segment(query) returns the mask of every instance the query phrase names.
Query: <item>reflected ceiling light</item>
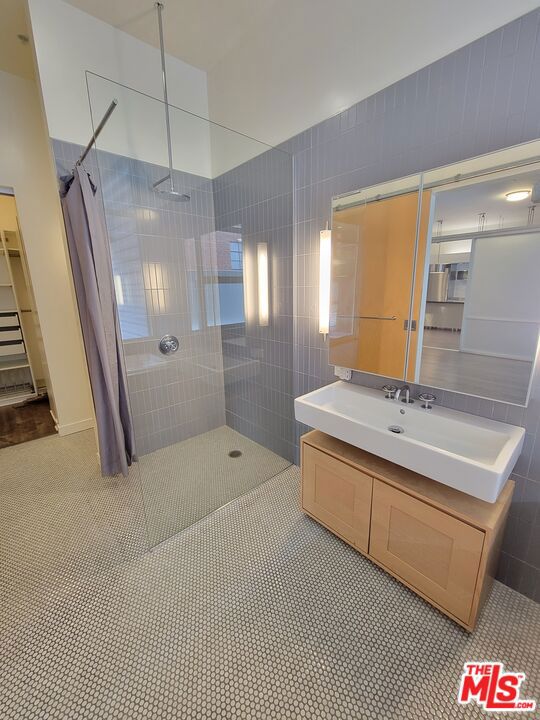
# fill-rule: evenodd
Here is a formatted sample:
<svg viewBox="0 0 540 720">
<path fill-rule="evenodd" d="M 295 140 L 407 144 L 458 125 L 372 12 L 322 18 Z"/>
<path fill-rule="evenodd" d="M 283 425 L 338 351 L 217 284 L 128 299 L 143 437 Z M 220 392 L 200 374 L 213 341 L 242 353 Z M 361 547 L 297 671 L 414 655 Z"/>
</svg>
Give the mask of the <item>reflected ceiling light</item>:
<svg viewBox="0 0 540 720">
<path fill-rule="evenodd" d="M 514 202 L 520 201 L 525 199 L 529 197 L 531 190 L 517 190 L 519 191 L 514 191 L 506 193 L 506 197 L 507 201 Z"/>
<path fill-rule="evenodd" d="M 325 230 L 320 231 L 319 260 L 319 333 L 326 336 L 329 332 L 330 296 L 331 262 L 331 232 L 328 227 L 328 221 Z"/>
<path fill-rule="evenodd" d="M 154 210 L 147 208 L 138 207 L 134 210 L 138 220 L 142 222 L 150 222 L 158 218 L 158 213 Z"/>
<path fill-rule="evenodd" d="M 258 313 L 260 326 L 268 326 L 269 322 L 269 291 L 268 268 L 268 250 L 267 243 L 262 242 L 257 244 L 257 261 L 258 283 Z"/>
<path fill-rule="evenodd" d="M 167 268 L 161 262 L 143 262 L 143 277 L 144 287 L 152 309 L 154 314 L 162 314 L 168 312 L 169 304 L 169 285 Z"/>
</svg>

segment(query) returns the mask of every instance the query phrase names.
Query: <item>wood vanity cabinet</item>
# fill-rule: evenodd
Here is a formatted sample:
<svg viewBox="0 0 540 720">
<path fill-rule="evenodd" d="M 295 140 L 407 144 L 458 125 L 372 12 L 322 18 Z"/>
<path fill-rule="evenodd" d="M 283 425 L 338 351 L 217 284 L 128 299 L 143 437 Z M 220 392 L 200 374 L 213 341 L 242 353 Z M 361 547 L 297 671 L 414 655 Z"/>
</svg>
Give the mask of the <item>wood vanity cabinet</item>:
<svg viewBox="0 0 540 720">
<path fill-rule="evenodd" d="M 364 552 L 368 552 L 373 478 L 360 470 L 308 445 L 304 455 L 302 493 L 303 507 L 309 514 L 318 519 L 348 542 Z"/>
<path fill-rule="evenodd" d="M 481 608 L 488 594 L 497 565 L 501 540 L 514 486 L 510 479 L 495 504 L 491 504 L 467 495 L 317 431 L 302 436 L 301 451 L 302 489 L 302 507 L 304 511 L 469 631 L 474 628 Z"/>
</svg>

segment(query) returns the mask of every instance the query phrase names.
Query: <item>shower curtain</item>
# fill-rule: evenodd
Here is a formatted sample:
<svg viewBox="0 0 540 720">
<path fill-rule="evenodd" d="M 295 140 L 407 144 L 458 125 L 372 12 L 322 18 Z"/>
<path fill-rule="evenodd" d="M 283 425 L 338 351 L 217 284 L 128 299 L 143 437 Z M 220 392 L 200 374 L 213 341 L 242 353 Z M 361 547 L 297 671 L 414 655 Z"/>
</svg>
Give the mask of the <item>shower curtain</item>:
<svg viewBox="0 0 540 720">
<path fill-rule="evenodd" d="M 132 421 L 129 409 L 126 376 L 122 358 L 121 340 L 106 229 L 101 205 L 96 196 L 96 189 L 86 171 L 81 166 L 76 166 L 73 175 L 63 181 L 62 204 L 74 281 L 95 409 L 101 468 L 102 475 L 128 474 L 128 468 L 135 459 Z"/>
</svg>

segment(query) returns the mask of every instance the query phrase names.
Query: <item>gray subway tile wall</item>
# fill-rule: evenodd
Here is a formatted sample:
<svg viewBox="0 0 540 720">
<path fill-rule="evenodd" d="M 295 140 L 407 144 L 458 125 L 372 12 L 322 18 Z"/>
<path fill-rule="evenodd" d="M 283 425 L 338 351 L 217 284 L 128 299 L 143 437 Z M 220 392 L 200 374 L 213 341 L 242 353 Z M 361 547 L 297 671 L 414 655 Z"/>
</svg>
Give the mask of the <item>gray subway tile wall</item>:
<svg viewBox="0 0 540 720">
<path fill-rule="evenodd" d="M 164 168 L 102 151 L 93 151 L 85 164 L 91 172 L 94 182 L 103 184 L 104 207 L 111 248 L 112 266 L 116 288 L 124 341 L 124 350 L 137 453 L 142 455 L 224 425 L 225 421 L 225 400 L 220 327 L 209 327 L 201 321 L 203 283 L 213 279 L 215 270 L 204 249 L 213 247 L 214 218 L 212 180 L 178 171 L 175 176 L 177 187 L 191 195 L 190 203 L 174 202 L 152 191 L 151 184 L 163 176 Z M 59 176 L 68 173 L 79 156 L 82 147 L 53 139 L 53 147 Z M 178 352 L 169 357 L 162 356 L 157 349 L 159 339 L 167 333 L 178 337 L 180 344 Z"/>
<path fill-rule="evenodd" d="M 293 391 L 293 267 L 294 260 L 292 159 L 289 153 L 279 150 L 270 150 L 214 179 L 214 201 L 217 231 L 225 232 L 241 238 L 246 266 L 246 316 L 243 324 L 221 326 L 225 383 L 226 424 L 292 462 L 295 454 L 294 437 L 295 429 Z M 260 326 L 257 313 L 256 257 L 258 243 L 266 243 L 268 250 L 270 312 L 268 326 Z"/>
<path fill-rule="evenodd" d="M 318 254 L 319 232 L 330 219 L 332 196 L 538 138 L 540 133 L 540 10 L 535 10 L 419 71 L 287 141 L 281 146 L 294 155 L 296 266 L 294 288 L 294 396 L 301 395 L 335 379 L 328 361 L 328 345 L 318 333 Z M 531 401 L 527 409 L 447 392 L 439 400 L 443 405 L 526 427 L 526 444 L 514 472 L 516 488 L 501 557 L 498 579 L 540 602 L 540 367 L 536 368 Z M 354 372 L 354 383 L 380 387 L 385 379 Z M 296 424 L 296 462 L 299 437 L 309 428 Z"/>
</svg>

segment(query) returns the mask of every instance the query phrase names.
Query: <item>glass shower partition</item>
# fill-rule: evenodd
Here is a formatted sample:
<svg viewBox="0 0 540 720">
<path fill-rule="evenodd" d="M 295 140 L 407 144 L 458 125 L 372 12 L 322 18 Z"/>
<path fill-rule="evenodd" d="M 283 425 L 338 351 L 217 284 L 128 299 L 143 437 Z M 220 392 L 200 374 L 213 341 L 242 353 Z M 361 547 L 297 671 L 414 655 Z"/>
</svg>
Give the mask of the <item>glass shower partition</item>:
<svg viewBox="0 0 540 720">
<path fill-rule="evenodd" d="M 292 378 L 293 326 L 292 307 L 293 249 L 292 156 L 175 107 L 170 107 L 175 189 L 188 198 L 157 191 L 169 189 L 169 181 L 153 185 L 168 174 L 164 102 L 88 72 L 87 81 L 92 120 L 95 127 L 114 98 L 119 103 L 97 141 L 94 154 L 104 206 L 138 456 L 133 472 L 140 474 L 150 545 L 155 545 L 288 468 L 294 458 L 294 436 Z"/>
</svg>

